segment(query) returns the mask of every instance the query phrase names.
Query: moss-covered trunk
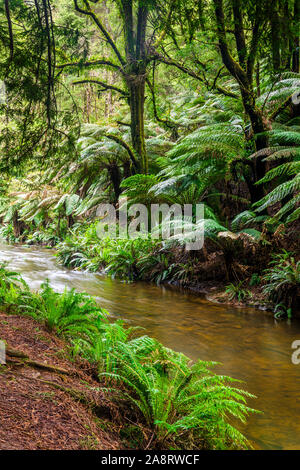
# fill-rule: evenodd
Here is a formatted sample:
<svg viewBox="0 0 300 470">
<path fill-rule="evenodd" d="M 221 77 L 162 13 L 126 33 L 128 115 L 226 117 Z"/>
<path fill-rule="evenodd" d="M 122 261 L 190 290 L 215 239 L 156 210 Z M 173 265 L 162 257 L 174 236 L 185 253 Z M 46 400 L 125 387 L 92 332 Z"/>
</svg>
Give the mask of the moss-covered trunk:
<svg viewBox="0 0 300 470">
<path fill-rule="evenodd" d="M 137 1 L 137 11 L 133 7 L 133 1 L 121 0 L 121 11 L 124 21 L 124 35 L 126 56 L 125 79 L 129 96 L 129 102 L 131 117 L 131 134 L 133 147 L 138 157 L 139 165 L 138 171 L 148 173 L 148 163 L 145 145 L 144 118 L 145 86 L 147 75 L 147 66 L 148 62 L 146 42 L 146 30 L 149 10 L 146 2 L 142 0 Z M 136 17 L 133 17 L 136 12 Z"/>
<path fill-rule="evenodd" d="M 139 171 L 146 173 L 148 172 L 148 163 L 145 145 L 144 118 L 145 85 L 145 73 L 140 75 L 130 75 L 127 79 L 127 84 L 129 92 L 129 99 L 131 118 L 131 134 L 133 147 L 139 158 L 139 164 L 140 166 Z"/>
</svg>

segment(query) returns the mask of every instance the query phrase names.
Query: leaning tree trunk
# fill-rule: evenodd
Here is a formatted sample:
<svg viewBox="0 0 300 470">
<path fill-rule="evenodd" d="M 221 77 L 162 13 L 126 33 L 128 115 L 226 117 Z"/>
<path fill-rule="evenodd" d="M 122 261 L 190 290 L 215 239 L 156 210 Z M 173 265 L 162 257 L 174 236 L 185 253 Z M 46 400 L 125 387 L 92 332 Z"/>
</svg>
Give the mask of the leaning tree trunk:
<svg viewBox="0 0 300 470">
<path fill-rule="evenodd" d="M 254 96 L 252 92 L 246 89 L 241 88 L 241 92 L 245 111 L 249 117 L 254 137 L 255 137 L 255 143 L 256 151 L 258 151 L 268 147 L 268 138 L 266 134 L 266 131 L 270 130 L 270 125 L 256 105 Z M 263 198 L 264 194 L 264 190 L 263 185 L 256 185 L 255 183 L 264 177 L 266 172 L 266 165 L 264 161 L 265 156 L 258 156 L 255 161 L 254 168 L 254 176 L 253 187 L 248 189 L 251 195 L 251 202 L 254 203 Z M 248 186 L 252 184 L 248 181 Z"/>
<path fill-rule="evenodd" d="M 261 9 L 256 10 L 250 43 L 250 47 L 247 52 L 247 43 L 245 35 L 245 29 L 243 25 L 243 13 L 241 0 L 232 0 L 230 3 L 232 9 L 234 20 L 234 33 L 236 45 L 236 53 L 238 60 L 234 59 L 231 53 L 231 48 L 230 41 L 227 40 L 227 33 L 225 25 L 224 3 L 223 0 L 213 0 L 215 11 L 218 40 L 223 63 L 232 76 L 236 79 L 239 84 L 245 112 L 249 117 L 255 141 L 256 150 L 258 151 L 268 147 L 268 139 L 266 135 L 262 135 L 270 128 L 267 119 L 257 107 L 255 101 L 255 97 L 253 89 L 253 73 L 258 44 L 258 36 L 262 28 L 262 19 L 263 17 Z M 266 168 L 261 155 L 256 157 L 253 179 L 253 187 L 250 186 L 251 202 L 255 202 L 261 199 L 264 195 L 264 190 L 263 185 L 254 186 L 255 183 L 265 175 Z M 257 2 L 257 9 L 260 2 Z"/>
</svg>

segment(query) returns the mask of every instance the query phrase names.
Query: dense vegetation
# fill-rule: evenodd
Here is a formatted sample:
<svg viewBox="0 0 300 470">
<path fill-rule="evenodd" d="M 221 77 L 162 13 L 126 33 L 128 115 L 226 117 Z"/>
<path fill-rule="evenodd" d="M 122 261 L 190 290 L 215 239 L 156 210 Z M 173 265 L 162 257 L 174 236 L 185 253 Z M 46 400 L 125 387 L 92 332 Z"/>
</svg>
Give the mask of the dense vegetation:
<svg viewBox="0 0 300 470">
<path fill-rule="evenodd" d="M 40 244 L 56 248 L 59 260 L 67 267 L 97 272 L 103 270 L 126 281 L 145 280 L 158 283 L 171 282 L 181 286 L 198 288 L 209 283 L 223 288 L 218 300 L 266 305 L 274 310 L 276 317 L 291 317 L 299 307 L 300 277 L 299 223 L 300 219 L 300 145 L 299 2 L 295 0 L 62 0 L 4 0 L 0 5 L 0 172 L 0 237 L 10 243 Z M 20 279 L 2 269 L 0 281 L 0 303 L 9 311 L 37 316 L 51 329 L 69 339 L 72 351 L 99 365 L 99 379 L 110 387 L 122 381 L 121 391 L 141 412 L 147 425 L 153 427 L 157 441 L 162 445 L 184 447 L 183 442 L 215 448 L 246 445 L 243 437 L 224 419 L 228 413 L 242 419 L 248 410 L 243 403 L 244 393 L 225 385 L 225 378 L 210 374 L 208 364 L 200 362 L 191 366 L 185 356 L 171 352 L 147 336 L 132 339 L 130 329 L 107 321 L 106 314 L 89 297 L 71 291 L 58 296 L 45 281 L 41 293 L 32 293 Z M 99 237 L 97 227 L 106 219 L 97 215 L 100 204 L 113 204 L 119 217 L 126 198 L 129 208 L 134 204 L 166 204 L 193 205 L 191 222 L 195 222 L 195 206 L 203 203 L 204 213 L 197 226 L 204 230 L 204 245 L 201 250 L 187 251 L 183 236 L 157 237 L 153 225 L 134 239 Z"/>
<path fill-rule="evenodd" d="M 28 315 L 42 322 L 50 331 L 63 337 L 69 341 L 68 355 L 74 358 L 79 356 L 89 361 L 96 369 L 100 386 L 116 400 L 126 399 L 128 404 L 142 416 L 142 425 L 152 430 L 153 435 L 151 440 L 153 448 L 196 448 L 219 449 L 244 448 L 248 446 L 247 440 L 231 423 L 230 418 L 235 418 L 244 422 L 247 415 L 254 411 L 246 405 L 246 398 L 253 396 L 245 391 L 230 385 L 236 381 L 228 377 L 216 375 L 210 370 L 214 364 L 201 361 L 192 364 L 189 358 L 164 347 L 157 341 L 147 336 L 137 335 L 137 328 L 125 328 L 121 320 L 110 324 L 107 311 L 98 307 L 94 299 L 84 294 L 77 293 L 73 290 L 66 291 L 62 294 L 55 293 L 46 280 L 39 293 L 31 292 L 27 285 L 17 273 L 8 271 L 1 265 L 0 270 L 0 307 L 11 314 Z"/>
<path fill-rule="evenodd" d="M 204 281 L 221 281 L 229 286 L 229 297 L 246 298 L 245 292 L 255 284 L 262 296 L 261 301 L 273 302 L 280 314 L 290 314 L 296 308 L 299 286 L 299 249 L 298 245 L 299 205 L 299 6 L 297 1 L 259 1 L 222 0 L 161 2 L 157 0 L 125 1 L 37 1 L 30 3 L 17 0 L 2 4 L 0 38 L 2 45 L 0 72 L 7 94 L 1 106 L 1 167 L 2 175 L 0 201 L 2 217 L 1 236 L 11 242 L 41 243 L 52 246 L 59 243 L 59 256 L 67 266 L 95 270 L 103 268 L 122 278 L 178 282 L 183 285 L 196 285 Z M 131 203 L 205 204 L 205 246 L 198 254 L 185 252 L 179 239 L 169 243 L 97 240 L 94 224 L 99 204 L 109 202 L 119 208 L 119 199 L 126 196 Z M 272 272 L 273 255 L 285 260 L 277 267 L 281 274 Z M 281 276 L 286 279 L 288 294 L 284 293 L 280 283 Z"/>
</svg>

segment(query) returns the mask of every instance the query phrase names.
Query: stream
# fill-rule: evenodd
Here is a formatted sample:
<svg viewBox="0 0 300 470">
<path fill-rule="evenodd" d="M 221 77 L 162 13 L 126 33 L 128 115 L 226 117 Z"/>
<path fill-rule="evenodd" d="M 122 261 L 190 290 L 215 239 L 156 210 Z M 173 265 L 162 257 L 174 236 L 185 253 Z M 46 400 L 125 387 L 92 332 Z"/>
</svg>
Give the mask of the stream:
<svg viewBox="0 0 300 470">
<path fill-rule="evenodd" d="M 145 327 L 145 333 L 156 338 L 166 346 L 182 352 L 194 359 L 211 360 L 223 363 L 216 367 L 214 371 L 246 381 L 241 385 L 258 398 L 248 401 L 249 405 L 264 413 L 250 416 L 246 424 L 238 426 L 256 449 L 300 449 L 300 365 L 294 365 L 291 360 L 292 351 L 291 346 L 293 341 L 300 340 L 300 320 L 286 321 L 276 321 L 269 314 L 250 308 L 235 308 L 231 306 L 211 303 L 200 296 L 189 292 L 143 283 L 124 283 L 101 275 L 68 270 L 59 265 L 52 251 L 47 249 L 0 245 L 0 262 L 7 262 L 10 269 L 19 271 L 32 289 L 37 289 L 47 277 L 52 287 L 60 293 L 67 287 L 86 292 L 96 297 L 100 305 L 111 313 L 113 317 L 122 318 L 132 325 Z"/>
</svg>

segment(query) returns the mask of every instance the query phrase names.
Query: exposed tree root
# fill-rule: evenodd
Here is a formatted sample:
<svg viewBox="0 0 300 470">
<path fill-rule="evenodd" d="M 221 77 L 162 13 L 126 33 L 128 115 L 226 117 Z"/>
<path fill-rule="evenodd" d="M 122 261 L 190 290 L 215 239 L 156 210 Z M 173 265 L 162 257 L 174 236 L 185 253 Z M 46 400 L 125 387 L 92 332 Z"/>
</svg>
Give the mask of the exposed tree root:
<svg viewBox="0 0 300 470">
<path fill-rule="evenodd" d="M 7 347 L 6 352 L 7 356 L 11 357 L 12 358 L 17 358 L 22 359 L 22 362 L 18 362 L 12 361 L 8 358 L 6 363 L 10 363 L 17 365 L 26 365 L 35 368 L 40 369 L 59 374 L 71 375 L 75 374 L 65 369 L 47 364 L 38 362 L 30 359 L 26 354 L 21 351 L 15 350 Z"/>
<path fill-rule="evenodd" d="M 49 372 L 57 374 L 62 374 L 71 376 L 75 373 L 70 372 L 65 369 L 47 364 L 38 362 L 30 359 L 24 352 L 10 348 L 6 348 L 6 353 L 8 357 L 6 361 L 8 365 L 12 365 L 16 367 L 28 366 L 34 368 L 40 369 Z M 70 388 L 64 386 L 56 382 L 35 377 L 29 377 L 25 375 L 19 373 L 18 375 L 23 377 L 29 380 L 35 380 L 55 388 L 68 394 L 81 403 L 87 406 L 93 410 L 96 415 L 103 415 L 103 408 L 95 401 L 90 397 L 85 396 L 84 394 L 77 390 Z M 12 358 L 22 359 L 22 361 L 16 361 Z"/>
</svg>

